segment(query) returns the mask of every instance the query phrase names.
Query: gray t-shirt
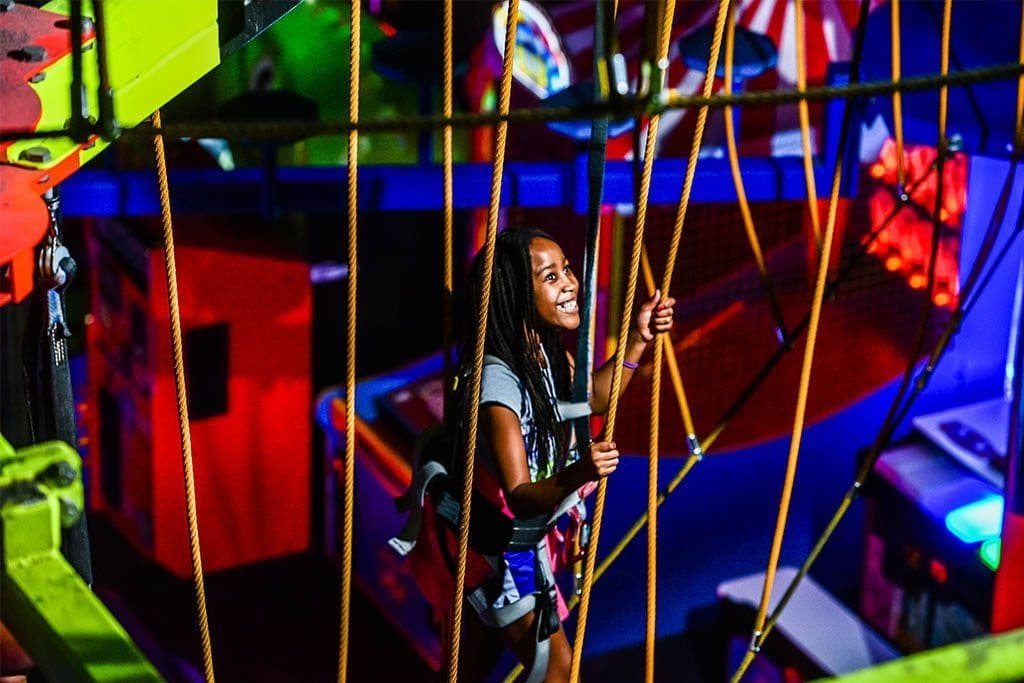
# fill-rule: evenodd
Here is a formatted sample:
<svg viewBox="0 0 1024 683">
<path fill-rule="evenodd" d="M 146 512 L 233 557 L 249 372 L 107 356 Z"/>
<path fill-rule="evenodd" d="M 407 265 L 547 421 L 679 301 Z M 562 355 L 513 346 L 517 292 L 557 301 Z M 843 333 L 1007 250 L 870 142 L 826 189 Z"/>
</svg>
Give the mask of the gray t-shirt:
<svg viewBox="0 0 1024 683">
<path fill-rule="evenodd" d="M 497 404 L 504 406 L 513 411 L 519 420 L 527 452 L 527 463 L 532 481 L 539 481 L 555 475 L 554 462 L 549 462 L 545 471 L 539 471 L 537 442 L 531 436 L 536 427 L 531 402 L 525 388 L 511 368 L 498 358 L 490 355 L 485 355 L 481 387 L 480 405 Z M 543 370 L 548 399 L 554 404 L 556 415 L 560 415 L 550 364 L 548 362 Z M 486 460 L 489 467 L 496 470 L 496 464 L 494 456 L 482 439 L 478 451 Z M 578 459 L 578 453 L 574 441 L 566 464 Z M 548 451 L 554 455 L 557 445 L 552 437 Z"/>
</svg>

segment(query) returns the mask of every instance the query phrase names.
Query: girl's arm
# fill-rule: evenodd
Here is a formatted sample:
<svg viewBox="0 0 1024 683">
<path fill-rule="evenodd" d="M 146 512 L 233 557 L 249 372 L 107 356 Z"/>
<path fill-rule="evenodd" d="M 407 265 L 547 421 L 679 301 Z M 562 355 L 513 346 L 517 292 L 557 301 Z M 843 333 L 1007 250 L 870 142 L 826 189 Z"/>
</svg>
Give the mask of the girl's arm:
<svg viewBox="0 0 1024 683">
<path fill-rule="evenodd" d="M 656 290 L 654 296 L 640 307 L 634 324 L 627 336 L 626 342 L 625 361 L 630 364 L 638 364 L 649 343 L 654 340 L 656 334 L 667 332 L 672 328 L 675 299 L 671 297 L 662 298 L 660 290 Z M 612 376 L 614 357 L 593 373 L 593 387 L 590 405 L 594 414 L 602 414 L 606 412 L 610 402 Z M 620 397 L 625 390 L 635 370 L 624 364 L 620 392 Z"/>
<path fill-rule="evenodd" d="M 519 419 L 512 410 L 499 404 L 489 404 L 481 407 L 480 421 L 483 434 L 496 457 L 499 477 L 509 507 L 516 517 L 525 518 L 552 513 L 563 500 L 586 483 L 610 475 L 618 465 L 619 453 L 613 443 L 601 442 L 592 444 L 589 453 L 551 478 L 535 482 L 531 481 Z"/>
</svg>

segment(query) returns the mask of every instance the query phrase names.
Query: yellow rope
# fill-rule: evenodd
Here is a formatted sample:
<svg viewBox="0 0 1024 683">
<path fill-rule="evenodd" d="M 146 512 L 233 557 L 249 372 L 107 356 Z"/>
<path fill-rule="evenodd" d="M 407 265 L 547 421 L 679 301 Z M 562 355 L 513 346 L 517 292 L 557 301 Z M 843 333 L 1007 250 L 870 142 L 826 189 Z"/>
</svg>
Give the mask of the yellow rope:
<svg viewBox="0 0 1024 683">
<path fill-rule="evenodd" d="M 736 138 L 735 122 L 732 113 L 734 107 L 728 106 L 724 109 L 726 140 L 730 169 L 745 230 L 758 270 L 780 341 L 784 341 L 788 336 L 783 315 L 768 274 L 760 243 L 755 228 L 741 173 Z M 728 16 L 725 41 L 726 50 L 725 55 L 723 86 L 726 95 L 732 95 L 732 90 L 736 13 L 730 9 Z"/>
<path fill-rule="evenodd" d="M 944 75 L 949 73 L 949 62 L 952 0 L 944 0 L 943 17 L 941 31 L 940 64 L 940 73 Z M 938 131 L 938 153 L 943 160 L 946 156 L 947 146 L 946 136 L 948 112 L 948 86 L 942 85 L 939 90 Z M 936 196 L 937 208 L 941 205 L 942 197 Z M 1022 50 L 1024 50 L 1024 42 L 1022 42 Z M 902 154 L 898 155 L 902 162 Z"/>
<path fill-rule="evenodd" d="M 834 169 L 824 240 L 818 268 L 802 365 L 791 441 L 787 459 L 787 465 L 761 598 L 757 613 L 751 647 L 746 653 L 739 667 L 731 679 L 732 683 L 738 683 L 763 641 L 763 631 L 778 564 L 795 478 L 800 446 L 803 432 L 810 379 L 831 252 L 838 205 L 842 165 L 837 163 Z"/>
<path fill-rule="evenodd" d="M 452 366 L 453 326 L 453 161 L 452 126 L 447 124 L 442 130 L 443 194 L 443 278 L 444 282 L 443 301 L 443 364 L 446 383 L 444 408 L 446 418 L 453 408 L 450 404 L 450 392 L 447 388 L 453 375 Z M 443 54 L 442 77 L 442 109 L 445 119 L 450 118 L 453 112 L 453 0 L 443 0 Z"/>
<path fill-rule="evenodd" d="M 668 335 L 658 334 L 655 341 L 651 386 L 651 418 L 649 436 L 647 510 L 648 517 L 646 638 L 645 643 L 645 681 L 653 683 L 656 628 L 657 539 L 659 436 L 659 419 L 662 367 Z M 671 290 L 672 279 L 692 189 L 699 153 L 710 108 L 705 105 L 699 108 L 687 166 L 667 255 L 661 290 L 666 298 Z M 704 81 L 702 94 L 707 97 L 712 94 L 726 20 L 730 4 L 729 0 L 720 0 Z M 666 55 L 673 14 L 669 11 L 664 19 L 660 44 L 661 56 Z M 688 442 L 692 445 L 696 443 L 695 431 L 691 420 L 686 426 Z M 680 392 L 677 394 L 685 405 L 685 393 Z M 683 411 L 685 420 L 689 413 L 688 405 Z M 668 355 L 674 356 L 674 349 L 670 348 Z"/>
<path fill-rule="evenodd" d="M 459 544 L 455 577 L 455 589 L 448 657 L 448 683 L 456 683 L 458 676 L 462 614 L 465 589 L 465 574 L 467 562 L 470 512 L 479 417 L 479 400 L 482 378 L 485 335 L 489 310 L 492 273 L 497 234 L 508 125 L 507 121 L 498 121 L 495 130 L 495 153 L 493 164 L 486 239 L 484 247 L 484 262 L 480 309 L 475 341 L 473 369 L 469 385 L 470 407 L 467 426 L 459 534 Z M 498 114 L 505 114 L 509 111 L 515 42 L 520 0 L 509 0 L 503 57 L 503 70 L 499 89 Z"/>
<path fill-rule="evenodd" d="M 773 629 L 796 589 L 808 572 L 852 504 L 856 494 L 863 484 L 870 470 L 864 467 L 858 474 L 853 485 L 846 493 L 833 516 L 797 573 L 791 581 L 783 596 L 762 629 L 761 643 Z M 940 63 L 940 69 L 943 74 L 947 74 L 949 69 L 949 54 L 952 0 L 945 0 L 943 11 Z M 948 88 L 944 87 L 940 89 L 938 119 L 939 156 L 945 156 L 947 116 Z M 936 198 L 936 217 L 943 198 L 939 194 Z M 935 267 L 933 258 L 930 270 Z M 872 461 L 874 456 L 869 456 L 868 462 Z"/>
<path fill-rule="evenodd" d="M 349 266 L 347 284 L 347 314 L 345 420 L 346 431 L 344 467 L 344 508 L 342 538 L 339 649 L 337 679 L 342 683 L 347 680 L 347 668 L 350 643 L 351 597 L 351 581 L 353 554 L 354 478 L 356 407 L 356 388 L 355 379 L 358 265 L 357 233 L 358 215 L 358 157 L 359 135 L 358 129 L 349 130 L 347 153 L 347 257 Z M 361 3 L 353 1 L 350 6 L 349 97 L 348 122 L 357 122 L 359 115 L 359 83 L 361 55 Z"/>
<path fill-rule="evenodd" d="M 613 548 L 608 553 L 594 571 L 592 580 L 595 584 L 600 580 L 610 567 L 621 555 L 629 544 L 647 524 L 649 519 L 649 514 L 645 510 Z M 696 464 L 703 457 L 691 455 L 665 489 L 657 495 L 657 505 L 659 508 L 678 487 Z M 703 453 L 707 453 L 723 429 L 719 428 L 700 443 L 700 448 Z M 517 664 L 505 678 L 503 683 L 512 683 L 523 670 L 522 664 Z M 570 613 L 576 610 L 580 603 L 580 597 L 573 595 L 567 603 L 567 607 Z M 671 358 L 673 354 L 666 354 L 666 358 Z M 671 359 L 669 363 L 671 368 Z"/>
<path fill-rule="evenodd" d="M 613 548 L 607 554 L 596 568 L 593 580 L 596 584 L 618 559 L 629 545 L 650 520 L 646 511 L 641 514 Z M 659 508 L 675 492 L 702 457 L 691 455 L 662 492 L 658 494 L 657 503 Z M 824 535 L 793 583 L 798 583 L 805 575 L 833 529 L 838 525 L 845 509 L 837 512 Z M 727 426 L 728 420 L 722 420 L 700 443 L 700 450 L 705 456 L 709 451 Z M 517 665 L 503 681 L 512 683 L 522 670 L 522 665 Z M 573 596 L 566 605 L 570 613 L 578 607 L 580 602 L 578 596 Z M 778 614 L 774 614 L 765 625 L 763 638 L 769 633 Z M 646 265 L 649 290 L 653 293 L 654 287 L 653 277 L 649 275 L 649 264 Z M 917 183 L 923 182 L 934 169 L 934 164 Z M 670 371 L 674 358 L 673 354 L 666 354 Z M 852 501 L 852 491 L 849 499 L 843 502 L 847 508 Z M 781 611 L 782 604 L 789 601 L 784 597 L 777 610 Z M 789 591 L 795 584 L 791 584 Z"/>
<path fill-rule="evenodd" d="M 678 405 L 682 422 L 687 434 L 692 434 L 695 430 L 692 416 L 683 384 L 677 358 L 673 351 L 664 355 Z M 641 255 L 642 272 L 649 297 L 654 295 L 656 286 L 646 247 L 645 245 Z M 703 454 L 703 447 L 696 449 L 698 454 Z"/>
<path fill-rule="evenodd" d="M 624 297 L 610 391 L 610 401 L 605 428 L 605 440 L 612 441 L 614 437 L 624 361 L 631 314 L 634 302 L 647 213 L 649 193 L 660 117 L 656 115 L 649 120 L 646 138 L 642 172 L 637 203 L 637 216 L 626 293 Z M 596 558 L 602 524 L 606 496 L 607 480 L 602 478 L 598 483 L 595 499 L 590 538 L 586 556 L 570 670 L 570 682 L 579 683 L 582 663 L 582 654 L 589 611 Z M 667 53 L 675 4 L 674 0 L 666 0 L 658 48 L 659 62 L 664 63 Z"/>
<path fill-rule="evenodd" d="M 1016 138 L 1016 144 L 1018 151 L 1024 149 L 1024 70 L 1018 77 L 1018 90 L 1017 95 L 1015 124 Z M 1018 63 L 1024 64 L 1024 2 L 1022 2 L 1022 18 L 1020 30 L 1019 53 Z"/>
<path fill-rule="evenodd" d="M 740 169 L 738 155 L 733 107 L 728 105 L 724 110 L 725 131 L 729 163 L 745 231 L 759 272 L 765 282 L 768 276 L 762 250 L 754 227 L 753 220 Z M 724 92 L 728 95 L 732 93 L 733 56 L 736 18 L 734 11 L 729 11 L 728 17 L 725 42 L 726 46 L 723 85 Z"/>
<path fill-rule="evenodd" d="M 184 367 L 182 339 L 169 186 L 163 135 L 155 135 L 154 144 L 163 231 L 164 253 L 168 297 L 172 355 L 183 461 L 185 496 L 195 602 L 201 641 L 205 680 L 210 683 L 215 680 L 206 602 L 197 515 L 193 462 Z M 161 128 L 161 117 L 158 109 L 152 116 L 155 128 Z"/>
<path fill-rule="evenodd" d="M 900 91 L 895 91 L 892 96 L 894 132 L 896 147 L 898 188 L 901 194 L 905 191 L 904 147 L 902 107 L 902 97 Z M 900 0 L 890 0 L 890 22 L 891 44 L 892 82 L 899 82 L 901 77 L 900 9 Z"/>
<path fill-rule="evenodd" d="M 806 99 L 801 99 L 798 103 L 805 180 L 808 206 L 815 242 L 820 253 L 822 240 L 820 222 L 820 214 L 817 198 L 816 183 L 814 174 L 810 136 L 809 105 Z M 804 0 L 794 0 L 797 83 L 797 89 L 799 93 L 805 92 L 807 87 L 806 76 L 806 34 L 804 10 Z"/>
</svg>

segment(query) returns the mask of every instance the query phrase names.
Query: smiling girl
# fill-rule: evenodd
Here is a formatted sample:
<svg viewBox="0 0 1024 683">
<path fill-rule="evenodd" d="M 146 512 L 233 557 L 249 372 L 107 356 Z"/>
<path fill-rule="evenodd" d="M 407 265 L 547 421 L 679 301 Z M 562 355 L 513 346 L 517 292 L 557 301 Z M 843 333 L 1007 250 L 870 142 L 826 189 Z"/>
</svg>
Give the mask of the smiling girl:
<svg viewBox="0 0 1024 683">
<path fill-rule="evenodd" d="M 477 576 L 466 576 L 466 599 L 477 614 L 464 611 L 460 669 L 464 680 L 483 680 L 505 645 L 513 650 L 528 672 L 527 681 L 567 681 L 572 653 L 560 622 L 568 614 L 554 579 L 555 567 L 575 560 L 571 543 L 564 543 L 555 523 L 568 512 L 572 529 L 586 516 L 582 498 L 596 481 L 615 472 L 620 458 L 615 443 L 600 440 L 580 445 L 576 444 L 570 420 L 607 411 L 613 369 L 611 361 L 592 374 L 590 404 L 569 403 L 574 364 L 561 336 L 580 327 L 579 284 L 561 247 L 544 232 L 531 228 L 510 228 L 497 238 L 486 335 L 474 477 L 475 501 L 471 517 L 471 553 L 477 553 Z M 626 387 L 650 341 L 672 328 L 674 299 L 656 294 L 640 306 L 626 341 L 622 388 Z M 480 295 L 484 282 L 483 257 L 479 253 L 472 265 L 468 300 L 470 325 L 480 319 Z M 410 565 L 422 587 L 421 575 L 444 564 L 428 553 Z M 470 406 L 464 390 L 457 401 L 456 432 L 462 432 Z M 460 377 L 468 377 L 471 358 L 464 356 Z M 438 534 L 434 539 L 449 537 L 439 545 L 451 547 L 451 531 Z"/>
<path fill-rule="evenodd" d="M 483 681 L 508 646 L 522 662 L 529 681 L 567 681 L 571 651 L 560 623 L 568 613 L 554 578 L 555 568 L 580 559 L 586 509 L 583 500 L 595 482 L 613 473 L 619 462 L 615 443 L 599 439 L 589 444 L 576 443 L 570 421 L 607 411 L 611 386 L 612 362 L 592 373 L 590 403 L 569 403 L 573 364 L 561 336 L 580 327 L 580 285 L 559 245 L 538 228 L 516 227 L 498 234 L 488 311 L 479 404 L 479 424 L 473 480 L 474 500 L 470 520 L 470 552 L 466 577 L 466 601 L 475 609 L 463 611 L 460 671 L 462 680 Z M 409 568 L 428 601 L 443 614 L 443 630 L 450 629 L 458 513 L 463 465 L 444 456 L 459 458 L 466 452 L 465 438 L 469 412 L 470 341 L 464 347 L 453 413 L 447 432 L 451 437 L 436 458 L 421 450 L 426 465 L 420 468 L 407 500 L 420 501 L 423 517 L 390 544 L 409 559 Z M 625 391 L 649 342 L 672 329 L 674 299 L 656 293 L 639 308 L 627 339 L 622 387 Z M 484 273 L 482 251 L 472 264 L 468 297 L 470 325 L 479 322 Z M 566 542 L 556 524 L 565 514 L 569 517 Z M 431 478 L 450 469 L 452 476 Z"/>
</svg>

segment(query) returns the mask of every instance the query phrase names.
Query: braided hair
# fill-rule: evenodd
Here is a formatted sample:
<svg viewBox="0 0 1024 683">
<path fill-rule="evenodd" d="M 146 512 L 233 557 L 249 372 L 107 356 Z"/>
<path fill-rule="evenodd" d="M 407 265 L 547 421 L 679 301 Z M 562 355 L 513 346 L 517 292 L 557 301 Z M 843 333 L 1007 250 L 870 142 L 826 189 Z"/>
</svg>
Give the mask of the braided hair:
<svg viewBox="0 0 1024 683">
<path fill-rule="evenodd" d="M 571 380 L 567 354 L 560 330 L 541 320 L 536 311 L 530 249 L 533 240 L 541 238 L 551 240 L 549 235 L 537 228 L 517 227 L 507 229 L 498 235 L 496 244 L 485 343 L 485 353 L 495 356 L 505 363 L 519 379 L 531 404 L 535 428 L 527 437 L 526 449 L 528 453 L 536 448 L 538 472 L 558 471 L 565 466 L 569 451 L 570 432 L 568 424 L 559 422 L 547 390 L 542 365 L 542 347 L 550 366 L 557 399 L 569 399 Z M 480 318 L 481 299 L 484 283 L 484 259 L 482 250 L 475 258 L 471 267 L 467 301 L 467 327 L 475 325 Z M 472 332 L 465 336 L 464 349 L 472 349 Z M 463 353 L 463 369 L 467 368 L 473 361 Z M 468 401 L 463 400 L 460 413 L 468 407 Z"/>
</svg>

